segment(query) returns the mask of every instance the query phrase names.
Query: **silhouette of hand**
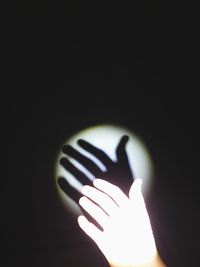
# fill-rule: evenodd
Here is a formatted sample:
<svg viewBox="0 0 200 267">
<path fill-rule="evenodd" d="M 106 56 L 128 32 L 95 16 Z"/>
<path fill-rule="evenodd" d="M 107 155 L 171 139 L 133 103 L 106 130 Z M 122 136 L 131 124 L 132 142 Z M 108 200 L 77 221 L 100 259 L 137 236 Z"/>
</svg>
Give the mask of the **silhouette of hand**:
<svg viewBox="0 0 200 267">
<path fill-rule="evenodd" d="M 79 162 L 83 166 L 91 173 L 96 177 L 106 180 L 120 187 L 124 193 L 128 195 L 128 191 L 134 179 L 129 163 L 128 157 L 126 151 L 126 145 L 129 139 L 127 135 L 122 136 L 116 149 L 116 156 L 117 160 L 113 161 L 104 151 L 81 139 L 78 140 L 78 144 L 80 147 L 94 156 L 106 167 L 106 171 L 102 171 L 100 167 L 92 160 L 75 149 L 69 145 L 65 145 L 63 148 L 63 153 Z M 92 182 L 87 175 L 80 170 L 73 164 L 72 164 L 68 158 L 62 157 L 59 163 L 69 172 L 80 182 L 84 185 L 93 185 Z M 78 204 L 79 199 L 82 195 L 73 187 L 72 187 L 64 177 L 59 177 L 58 180 L 59 185 L 62 190 Z"/>
<path fill-rule="evenodd" d="M 154 261 L 157 255 L 157 252 L 153 235 L 149 218 L 141 190 L 142 181 L 140 179 L 136 179 L 131 186 L 128 197 L 122 192 L 120 188 L 102 179 L 95 179 L 92 187 L 87 185 L 82 187 L 82 192 L 84 196 L 80 198 L 79 202 L 82 208 L 93 217 L 96 222 L 103 228 L 100 231 L 94 224 L 90 222 L 82 215 L 78 217 L 78 222 L 83 231 L 96 243 L 108 261 L 112 266 L 146 266 L 141 264 L 148 264 L 147 266 L 161 266 L 159 265 L 149 264 Z"/>
</svg>

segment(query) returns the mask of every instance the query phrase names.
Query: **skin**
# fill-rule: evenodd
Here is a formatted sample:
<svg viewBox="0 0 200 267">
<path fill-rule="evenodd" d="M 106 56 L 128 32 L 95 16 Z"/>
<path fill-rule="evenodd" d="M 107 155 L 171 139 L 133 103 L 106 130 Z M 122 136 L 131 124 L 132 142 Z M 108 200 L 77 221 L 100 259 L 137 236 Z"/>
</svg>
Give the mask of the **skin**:
<svg viewBox="0 0 200 267">
<path fill-rule="evenodd" d="M 78 217 L 78 223 L 82 230 L 94 241 L 105 256 L 111 267 L 162 267 L 166 266 L 158 255 L 152 230 L 149 217 L 141 190 L 142 181 L 140 179 L 136 179 L 131 186 L 129 192 L 129 197 L 118 187 L 102 179 L 95 179 L 93 183 L 94 186 L 84 186 L 82 190 L 82 196 L 79 201 L 80 206 L 98 223 L 101 229 L 97 227 L 94 223 L 90 222 L 86 217 L 82 215 Z"/>
</svg>

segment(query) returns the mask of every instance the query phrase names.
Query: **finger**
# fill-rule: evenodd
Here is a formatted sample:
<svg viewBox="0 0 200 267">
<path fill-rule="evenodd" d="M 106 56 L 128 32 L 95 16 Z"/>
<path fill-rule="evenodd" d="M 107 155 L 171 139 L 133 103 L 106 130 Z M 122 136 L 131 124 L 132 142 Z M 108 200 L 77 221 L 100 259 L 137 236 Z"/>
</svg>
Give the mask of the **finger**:
<svg viewBox="0 0 200 267">
<path fill-rule="evenodd" d="M 142 185 L 142 179 L 135 179 L 135 180 L 131 186 L 130 188 L 129 195 L 130 200 L 131 200 L 136 203 L 140 202 L 141 204 L 144 203 L 144 200 L 141 189 Z"/>
<path fill-rule="evenodd" d="M 102 162 L 105 166 L 106 167 L 108 168 L 113 162 L 112 161 L 107 155 L 104 151 L 94 146 L 88 142 L 84 140 L 80 139 L 78 141 L 79 146 L 81 147 L 93 155 Z"/>
<path fill-rule="evenodd" d="M 83 184 L 93 185 L 92 184 L 92 183 L 90 179 L 82 172 L 70 162 L 67 158 L 63 157 L 62 159 L 61 157 L 60 163 L 64 168 L 74 176 L 77 180 Z"/>
<path fill-rule="evenodd" d="M 67 180 L 65 178 L 61 177 L 59 177 L 57 181 L 58 181 L 59 186 L 64 193 L 72 199 L 78 204 L 79 202 L 79 200 L 82 195 L 82 194 L 69 184 Z"/>
<path fill-rule="evenodd" d="M 99 241 L 102 233 L 96 226 L 88 221 L 85 217 L 81 215 L 81 216 L 78 217 L 78 223 L 81 229 L 92 239 L 98 244 Z"/>
<path fill-rule="evenodd" d="M 126 145 L 129 139 L 129 136 L 125 135 L 123 135 L 117 147 L 116 152 L 117 158 L 119 162 L 128 162 L 128 158 L 125 148 L 126 150 Z"/>
<path fill-rule="evenodd" d="M 58 180 L 57 179 L 60 189 L 78 205 L 82 213 L 88 220 L 94 224 L 101 230 L 103 230 L 101 226 L 94 221 L 93 217 L 91 217 L 89 213 L 88 213 L 79 205 L 79 201 L 82 196 L 83 196 L 80 192 L 70 185 L 66 179 L 62 177 L 59 177 Z"/>
<path fill-rule="evenodd" d="M 120 188 L 104 180 L 100 179 L 95 179 L 93 182 L 94 186 L 105 193 L 113 199 L 119 207 L 127 203 L 128 198 L 127 197 Z"/>
<path fill-rule="evenodd" d="M 69 145 L 65 145 L 63 148 L 63 153 L 64 153 L 69 156 L 73 158 L 79 162 L 81 164 L 96 177 L 100 177 L 102 173 L 101 169 L 90 159 L 82 154 L 71 146 Z"/>
<path fill-rule="evenodd" d="M 90 200 L 86 197 L 81 197 L 79 201 L 80 206 L 101 226 L 104 230 L 104 228 L 108 220 L 108 216 L 106 214 L 101 208 L 96 205 Z"/>
<path fill-rule="evenodd" d="M 89 198 L 94 202 L 100 206 L 109 216 L 115 212 L 118 207 L 114 201 L 107 195 L 93 187 L 89 186 L 85 185 L 87 186 L 83 186 L 82 191 L 83 194 Z"/>
</svg>

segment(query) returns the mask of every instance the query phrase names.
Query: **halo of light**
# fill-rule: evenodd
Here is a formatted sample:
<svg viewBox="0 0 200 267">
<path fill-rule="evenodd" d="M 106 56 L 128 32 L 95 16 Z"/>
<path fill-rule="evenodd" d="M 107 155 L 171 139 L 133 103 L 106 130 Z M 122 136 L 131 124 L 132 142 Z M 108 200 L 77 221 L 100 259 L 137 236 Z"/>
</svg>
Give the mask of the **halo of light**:
<svg viewBox="0 0 200 267">
<path fill-rule="evenodd" d="M 57 182 L 57 177 L 61 176 L 65 177 L 70 184 L 78 190 L 80 191 L 82 184 L 74 178 L 74 176 L 62 167 L 59 162 L 61 157 L 67 157 L 62 151 L 62 148 L 64 144 L 69 144 L 80 152 L 88 157 L 94 161 L 102 170 L 106 170 L 105 169 L 104 165 L 100 162 L 93 156 L 82 148 L 77 145 L 77 140 L 81 138 L 89 142 L 95 146 L 102 149 L 109 155 L 111 159 L 116 160 L 116 156 L 115 151 L 121 137 L 121 136 L 125 134 L 129 136 L 130 138 L 126 146 L 127 153 L 132 171 L 136 178 L 141 178 L 143 181 L 143 194 L 147 195 L 151 185 L 153 174 L 153 164 L 151 159 L 150 154 L 146 146 L 142 140 L 128 129 L 120 126 L 104 124 L 90 127 L 91 128 L 84 129 L 74 135 L 68 139 L 63 143 L 57 155 L 55 166 L 55 178 Z M 67 208 L 74 214 L 79 215 L 81 212 L 77 204 L 61 190 L 56 182 L 57 189 L 59 195 L 62 201 Z M 85 173 L 92 181 L 95 177 L 85 169 L 85 168 L 72 158 L 68 157 L 68 158 L 75 166 Z"/>
</svg>

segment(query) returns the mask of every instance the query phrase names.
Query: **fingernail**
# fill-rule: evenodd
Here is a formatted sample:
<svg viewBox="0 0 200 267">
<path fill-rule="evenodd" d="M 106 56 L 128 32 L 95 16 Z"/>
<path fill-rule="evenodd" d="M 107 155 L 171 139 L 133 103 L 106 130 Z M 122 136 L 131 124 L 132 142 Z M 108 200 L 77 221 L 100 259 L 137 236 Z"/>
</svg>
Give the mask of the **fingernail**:
<svg viewBox="0 0 200 267">
<path fill-rule="evenodd" d="M 83 194 L 87 193 L 89 188 L 91 187 L 87 185 L 84 185 L 81 190 L 81 191 Z"/>
<path fill-rule="evenodd" d="M 84 196 L 79 199 L 79 203 L 81 206 L 85 204 L 83 203 L 85 203 L 87 198 Z"/>
<path fill-rule="evenodd" d="M 101 184 L 101 179 L 97 178 L 93 180 L 94 187 L 95 186 L 99 186 L 97 185 Z"/>
</svg>

